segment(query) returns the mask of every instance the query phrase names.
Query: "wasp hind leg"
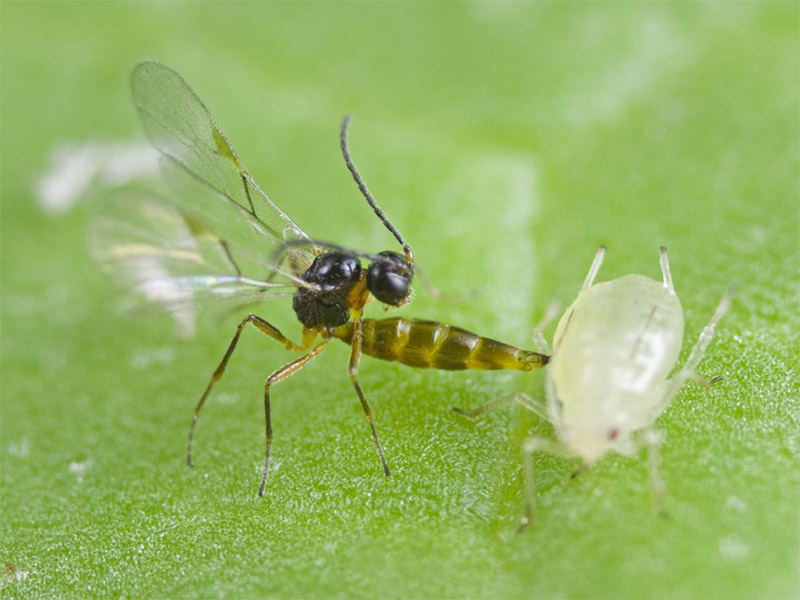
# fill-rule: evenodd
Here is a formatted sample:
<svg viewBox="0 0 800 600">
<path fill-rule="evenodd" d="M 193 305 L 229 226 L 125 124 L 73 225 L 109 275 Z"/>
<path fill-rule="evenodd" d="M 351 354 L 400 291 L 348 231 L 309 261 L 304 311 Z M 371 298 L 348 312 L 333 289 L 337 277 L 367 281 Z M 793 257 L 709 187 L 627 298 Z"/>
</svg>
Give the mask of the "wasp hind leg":
<svg viewBox="0 0 800 600">
<path fill-rule="evenodd" d="M 196 406 L 188 437 L 187 452 L 187 463 L 190 468 L 194 466 L 192 455 L 193 439 L 200 412 L 214 384 L 221 379 L 228 362 L 236 347 L 240 336 L 245 326 L 250 323 L 263 333 L 283 344 L 288 350 L 298 352 L 306 350 L 308 346 L 299 346 L 284 336 L 279 330 L 269 323 L 256 315 L 250 314 L 241 321 L 220 363 L 214 372 L 205 390 Z"/>
<path fill-rule="evenodd" d="M 360 318 L 354 320 L 354 331 L 351 346 L 351 354 L 349 364 L 349 374 L 352 382 L 360 401 L 371 430 L 372 436 L 376 446 L 385 476 L 389 477 L 391 474 L 377 432 L 372 411 L 357 380 L 359 360 L 360 361 L 362 341 L 362 323 Z"/>
</svg>

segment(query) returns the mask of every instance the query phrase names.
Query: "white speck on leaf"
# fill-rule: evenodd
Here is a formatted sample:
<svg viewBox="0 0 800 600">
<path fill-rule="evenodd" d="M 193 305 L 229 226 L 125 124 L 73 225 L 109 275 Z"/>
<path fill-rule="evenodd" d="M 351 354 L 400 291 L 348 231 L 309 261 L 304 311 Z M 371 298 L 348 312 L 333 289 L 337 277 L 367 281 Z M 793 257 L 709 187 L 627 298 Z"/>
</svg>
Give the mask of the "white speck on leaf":
<svg viewBox="0 0 800 600">
<path fill-rule="evenodd" d="M 104 187 L 114 187 L 135 179 L 153 175 L 158 171 L 160 159 L 157 151 L 148 144 L 141 142 L 106 142 L 91 141 L 79 143 L 64 143 L 53 150 L 50 167 L 35 183 L 35 195 L 38 203 L 45 212 L 52 215 L 63 214 L 74 206 L 91 188 L 96 183 Z"/>
<path fill-rule="evenodd" d="M 18 442 L 14 442 L 8 444 L 8 453 L 21 459 L 28 459 L 30 452 L 30 443 L 28 438 L 23 438 Z"/>
<path fill-rule="evenodd" d="M 740 539 L 734 536 L 726 536 L 719 541 L 719 552 L 722 559 L 731 562 L 737 562 L 742 561 L 748 558 L 750 553 L 750 547 Z"/>
<path fill-rule="evenodd" d="M 93 459 L 89 459 L 81 462 L 71 462 L 69 466 L 69 470 L 77 476 L 77 482 L 82 484 L 83 480 L 83 475 L 92 467 L 93 463 Z"/>
</svg>

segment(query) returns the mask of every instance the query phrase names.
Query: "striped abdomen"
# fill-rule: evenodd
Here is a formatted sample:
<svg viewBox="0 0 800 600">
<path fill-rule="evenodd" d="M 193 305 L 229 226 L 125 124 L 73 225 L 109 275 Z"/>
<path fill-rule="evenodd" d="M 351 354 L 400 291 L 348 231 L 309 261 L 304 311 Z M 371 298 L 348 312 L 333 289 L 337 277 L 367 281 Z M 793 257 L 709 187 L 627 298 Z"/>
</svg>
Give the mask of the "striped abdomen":
<svg viewBox="0 0 800 600">
<path fill-rule="evenodd" d="M 402 318 L 362 319 L 362 352 L 370 356 L 389 361 L 395 361 L 412 367 L 458 370 L 466 369 L 487 370 L 505 369 L 528 370 L 544 366 L 548 362 L 549 356 L 523 350 L 488 338 L 482 337 L 460 328 L 437 322 Z M 334 336 L 348 343 L 352 342 L 354 323 L 350 322 L 335 329 Z"/>
</svg>

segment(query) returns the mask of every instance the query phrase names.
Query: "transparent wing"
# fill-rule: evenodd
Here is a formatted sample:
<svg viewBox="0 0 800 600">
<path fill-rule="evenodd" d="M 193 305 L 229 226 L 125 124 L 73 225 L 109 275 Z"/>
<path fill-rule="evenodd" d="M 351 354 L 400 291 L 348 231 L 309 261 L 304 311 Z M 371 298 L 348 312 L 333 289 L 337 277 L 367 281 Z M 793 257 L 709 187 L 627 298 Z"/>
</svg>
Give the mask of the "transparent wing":
<svg viewBox="0 0 800 600">
<path fill-rule="evenodd" d="M 152 143 L 163 154 L 218 194 L 217 202 L 230 203 L 253 230 L 273 241 L 268 252 L 285 239 L 310 239 L 259 187 L 246 170 L 232 146 L 205 106 L 177 72 L 157 62 L 143 62 L 135 68 L 132 75 L 132 95 L 144 128 Z M 214 202 L 200 202 L 190 196 L 179 199 L 182 206 L 203 217 L 215 210 Z M 215 220 L 215 215 L 211 214 L 207 220 Z"/>
<path fill-rule="evenodd" d="M 112 196 L 100 205 L 90 221 L 88 235 L 90 252 L 102 270 L 130 292 L 130 308 L 149 307 L 168 312 L 181 322 L 192 323 L 198 311 L 209 304 L 230 308 L 254 303 L 268 297 L 293 295 L 299 286 L 310 286 L 291 273 L 282 271 L 266 257 L 255 256 L 239 245 L 230 243 L 172 202 L 149 191 L 125 190 Z"/>
<path fill-rule="evenodd" d="M 199 183 L 197 179 L 171 161 L 164 159 L 161 181 L 166 184 L 163 194 L 178 208 L 185 218 L 190 218 L 204 227 L 207 236 L 211 232 L 218 238 L 225 240 L 228 245 L 237 247 L 238 254 L 247 256 L 256 263 L 270 265 L 278 274 L 290 279 L 294 279 L 299 286 L 304 284 L 296 276 L 303 271 L 297 266 L 308 266 L 320 251 L 307 237 L 290 237 L 280 239 L 269 233 L 253 227 L 252 222 L 253 217 L 232 202 L 224 201 L 218 192 L 206 185 Z M 290 267 L 286 269 L 282 261 L 271 257 L 279 255 L 279 248 Z M 283 250 L 286 244 L 291 244 L 289 252 Z"/>
</svg>

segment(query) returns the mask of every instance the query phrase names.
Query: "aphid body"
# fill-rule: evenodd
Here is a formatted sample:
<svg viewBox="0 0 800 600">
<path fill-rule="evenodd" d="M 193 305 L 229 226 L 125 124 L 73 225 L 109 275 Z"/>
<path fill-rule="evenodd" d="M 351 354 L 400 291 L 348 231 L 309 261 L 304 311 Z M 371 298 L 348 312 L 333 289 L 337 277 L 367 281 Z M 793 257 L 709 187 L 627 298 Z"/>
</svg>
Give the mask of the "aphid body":
<svg viewBox="0 0 800 600">
<path fill-rule="evenodd" d="M 558 440 L 533 437 L 526 439 L 523 446 L 523 464 L 526 483 L 526 512 L 522 522 L 523 529 L 532 521 L 534 501 L 534 473 L 532 454 L 538 451 L 582 460 L 583 468 L 590 467 L 610 451 L 631 456 L 644 444 L 649 448 L 651 476 L 656 503 L 660 506 L 663 489 L 658 473 L 657 447 L 660 439 L 652 424 L 669 405 L 688 378 L 707 384 L 695 371 L 714 335 L 715 326 L 731 304 L 729 293 L 722 298 L 711 320 L 705 327 L 684 366 L 671 377 L 682 345 L 684 324 L 682 308 L 673 286 L 666 250 L 660 247 L 661 282 L 634 273 L 611 281 L 593 284 L 606 251 L 601 246 L 577 297 L 564 313 L 555 332 L 552 354 L 539 328 L 534 333 L 537 349 L 550 355 L 546 378 L 546 405 L 522 393 L 507 396 L 469 412 L 459 411 L 471 418 L 514 401 L 552 422 Z"/>
<path fill-rule="evenodd" d="M 559 439 L 588 465 L 593 464 L 610 450 L 628 451 L 631 434 L 649 425 L 661 411 L 668 385 L 667 378 L 676 363 L 682 343 L 684 323 L 681 305 L 672 285 L 665 253 L 661 253 L 664 282 L 658 282 L 642 275 L 632 274 L 610 281 L 591 285 L 603 255 L 602 248 L 583 288 L 560 320 L 554 338 L 554 352 L 548 368 L 546 391 L 552 418 L 558 429 Z"/>
</svg>

